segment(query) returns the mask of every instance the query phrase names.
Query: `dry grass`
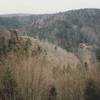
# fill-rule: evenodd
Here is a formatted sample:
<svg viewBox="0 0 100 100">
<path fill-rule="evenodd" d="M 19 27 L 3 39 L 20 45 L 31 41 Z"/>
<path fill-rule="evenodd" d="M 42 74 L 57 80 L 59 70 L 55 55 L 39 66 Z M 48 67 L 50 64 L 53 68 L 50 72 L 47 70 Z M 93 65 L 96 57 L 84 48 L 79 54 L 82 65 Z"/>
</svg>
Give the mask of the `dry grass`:
<svg viewBox="0 0 100 100">
<path fill-rule="evenodd" d="M 48 43 L 40 43 L 39 41 L 35 40 L 30 40 L 33 41 L 31 46 L 24 52 L 22 47 L 17 52 L 13 51 L 9 52 L 7 56 L 6 57 L 2 57 L 0 63 L 0 95 L 1 99 L 0 100 L 51 100 L 49 97 L 50 91 L 51 88 L 54 87 L 56 92 L 55 97 L 53 95 L 52 100 L 53 100 L 54 100 L 56 96 L 56 100 L 85 100 L 85 93 L 87 84 L 90 79 L 94 81 L 94 83 L 98 88 L 99 90 L 100 83 L 99 74 L 100 76 L 99 70 L 95 67 L 94 69 L 84 70 L 84 65 L 83 67 L 77 57 L 75 57 L 75 55 L 71 53 L 68 53 L 60 48 L 59 48 L 55 50 L 55 46 L 53 45 L 49 45 Z"/>
</svg>

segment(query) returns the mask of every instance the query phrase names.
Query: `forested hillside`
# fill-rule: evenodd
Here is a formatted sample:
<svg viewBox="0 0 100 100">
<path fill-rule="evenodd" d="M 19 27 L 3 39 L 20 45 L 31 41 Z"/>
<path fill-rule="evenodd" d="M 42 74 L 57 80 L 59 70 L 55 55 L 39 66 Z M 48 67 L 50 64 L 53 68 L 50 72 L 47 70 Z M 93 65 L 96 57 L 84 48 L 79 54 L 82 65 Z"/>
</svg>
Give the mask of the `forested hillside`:
<svg viewBox="0 0 100 100">
<path fill-rule="evenodd" d="M 77 49 L 80 43 L 85 43 L 83 44 L 94 46 L 92 47 L 97 49 L 99 47 L 100 47 L 100 10 L 98 9 L 79 9 L 81 10 L 76 10 L 64 12 L 59 13 L 55 14 L 34 15 L 14 14 L 16 15 L 2 15 L 0 18 L 0 25 L 9 29 L 14 28 L 14 29 L 18 29 L 18 33 L 22 35 L 27 35 L 31 36 L 35 38 L 45 39 L 49 41 L 50 42 L 55 43 L 55 44 L 60 46 L 68 51 L 77 51 Z M 100 50 L 96 50 L 98 51 Z"/>
<path fill-rule="evenodd" d="M 68 49 L 70 46 L 70 48 L 75 47 L 80 43 L 83 42 L 90 44 L 99 44 L 99 40 L 100 34 L 99 36 L 100 26 L 100 18 L 99 20 L 100 14 L 100 10 L 98 9 L 84 9 L 80 10 L 70 11 L 66 12 L 48 15 L 13 15 L 9 15 L 1 16 L 0 19 L 0 25 L 1 25 L 8 28 L 13 28 L 17 29 L 25 34 L 26 33 L 34 37 L 38 36 L 41 39 L 47 39 L 52 42 L 56 43 Z"/>
</svg>

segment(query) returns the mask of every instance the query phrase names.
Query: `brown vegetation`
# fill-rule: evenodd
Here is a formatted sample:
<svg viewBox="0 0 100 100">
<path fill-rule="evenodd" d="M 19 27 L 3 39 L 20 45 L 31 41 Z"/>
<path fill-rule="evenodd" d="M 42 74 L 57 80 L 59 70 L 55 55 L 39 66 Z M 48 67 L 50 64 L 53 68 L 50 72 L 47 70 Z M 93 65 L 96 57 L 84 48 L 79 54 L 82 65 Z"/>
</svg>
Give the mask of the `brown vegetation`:
<svg viewBox="0 0 100 100">
<path fill-rule="evenodd" d="M 58 47 L 55 51 L 55 46 L 47 43 L 43 43 L 37 40 L 36 40 L 29 38 L 19 37 L 22 38 L 20 42 L 16 44 L 17 46 L 16 48 L 12 49 L 8 52 L 7 51 L 7 56 L 2 56 L 0 59 L 0 100 L 99 100 L 100 98 L 100 78 L 99 80 L 100 73 L 98 68 L 94 66 L 96 68 L 92 69 L 84 70 L 84 66 L 83 66 L 75 55 L 71 53 L 68 53 L 60 48 Z M 88 67 L 88 65 L 85 66 Z"/>
</svg>

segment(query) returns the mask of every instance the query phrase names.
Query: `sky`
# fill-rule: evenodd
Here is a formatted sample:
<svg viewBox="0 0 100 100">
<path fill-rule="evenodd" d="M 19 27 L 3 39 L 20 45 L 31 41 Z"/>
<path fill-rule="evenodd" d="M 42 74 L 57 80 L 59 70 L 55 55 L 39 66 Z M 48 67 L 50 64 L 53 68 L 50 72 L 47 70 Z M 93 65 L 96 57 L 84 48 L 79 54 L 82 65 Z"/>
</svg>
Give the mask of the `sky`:
<svg viewBox="0 0 100 100">
<path fill-rule="evenodd" d="M 75 9 L 86 8 L 100 8 L 100 0 L 0 0 L 0 14 L 4 14 L 17 13 L 26 13 L 37 14 L 52 13 L 61 12 Z"/>
</svg>

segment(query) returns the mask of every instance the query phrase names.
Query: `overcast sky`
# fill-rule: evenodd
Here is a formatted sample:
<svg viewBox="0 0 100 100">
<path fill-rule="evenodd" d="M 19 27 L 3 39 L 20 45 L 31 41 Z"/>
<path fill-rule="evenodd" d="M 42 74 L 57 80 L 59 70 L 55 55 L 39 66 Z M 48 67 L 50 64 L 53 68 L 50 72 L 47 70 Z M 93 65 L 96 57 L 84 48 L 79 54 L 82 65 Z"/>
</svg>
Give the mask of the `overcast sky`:
<svg viewBox="0 0 100 100">
<path fill-rule="evenodd" d="M 58 12 L 65 11 L 73 9 L 86 8 L 100 8 L 100 0 L 0 0 L 0 14 L 13 13 L 29 13 L 38 14 L 49 13 L 53 13 Z"/>
</svg>

